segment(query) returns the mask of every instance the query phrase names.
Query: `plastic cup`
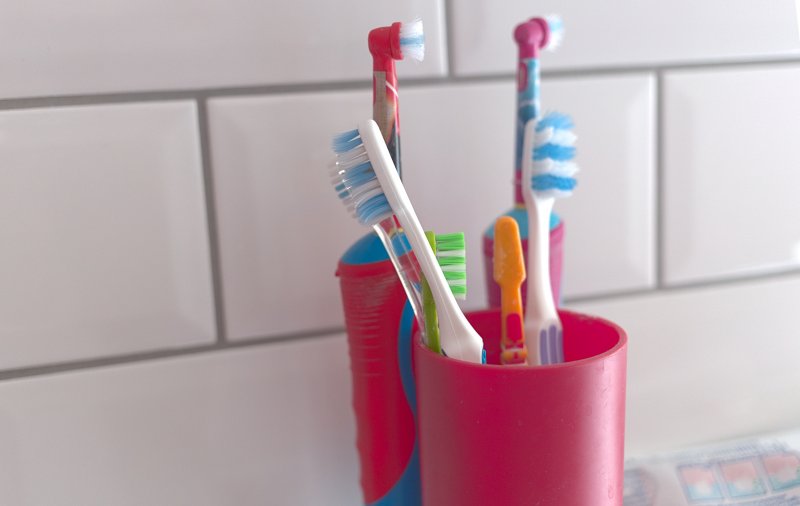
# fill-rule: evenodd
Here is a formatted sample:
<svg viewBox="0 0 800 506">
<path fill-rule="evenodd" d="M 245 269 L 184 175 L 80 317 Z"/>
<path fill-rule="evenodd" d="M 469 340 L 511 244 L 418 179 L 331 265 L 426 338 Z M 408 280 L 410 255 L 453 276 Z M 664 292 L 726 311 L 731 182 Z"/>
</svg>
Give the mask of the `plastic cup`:
<svg viewBox="0 0 800 506">
<path fill-rule="evenodd" d="M 432 352 L 415 339 L 414 352 L 417 392 L 423 505 L 429 506 L 546 505 L 561 506 L 623 505 L 623 459 L 627 337 L 620 327 L 606 320 L 566 311 L 560 312 L 564 330 L 565 363 L 535 367 L 499 365 L 500 314 L 497 309 L 467 314 L 475 330 L 483 336 L 487 353 L 487 365 L 480 365 L 449 359 Z"/>
</svg>

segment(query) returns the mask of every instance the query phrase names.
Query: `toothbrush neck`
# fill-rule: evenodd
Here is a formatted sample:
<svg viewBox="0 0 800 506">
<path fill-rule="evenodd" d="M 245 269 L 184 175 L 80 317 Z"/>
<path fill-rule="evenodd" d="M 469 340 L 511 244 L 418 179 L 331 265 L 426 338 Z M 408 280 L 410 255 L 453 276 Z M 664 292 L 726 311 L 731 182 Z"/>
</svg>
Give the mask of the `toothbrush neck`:
<svg viewBox="0 0 800 506">
<path fill-rule="evenodd" d="M 514 198 L 515 204 L 523 204 L 521 189 L 521 175 L 524 156 L 532 156 L 532 153 L 523 153 L 525 141 L 524 137 L 525 127 L 529 121 L 537 119 L 540 115 L 540 103 L 539 60 L 535 58 L 524 58 L 520 57 L 517 75 L 517 103 L 515 152 L 514 191 Z"/>
<path fill-rule="evenodd" d="M 525 204 L 522 190 L 521 177 L 521 169 L 515 170 L 513 183 L 514 201 L 515 205 L 522 206 Z"/>
<path fill-rule="evenodd" d="M 374 56 L 373 89 L 373 119 L 378 125 L 393 162 L 398 172 L 402 174 L 401 170 L 400 149 L 400 128 L 398 100 L 399 102 L 397 79 L 394 60 L 390 57 L 382 56 Z"/>
<path fill-rule="evenodd" d="M 514 194 L 515 204 L 523 204 L 520 185 L 520 177 L 523 156 L 532 156 L 527 153 L 523 154 L 524 134 L 525 125 L 529 120 L 538 118 L 540 114 L 539 81 L 540 77 L 539 62 L 539 52 L 548 42 L 550 35 L 549 25 L 545 19 L 536 17 L 520 24 L 514 29 L 514 39 L 518 47 L 517 94 L 516 152 L 515 163 Z"/>
</svg>

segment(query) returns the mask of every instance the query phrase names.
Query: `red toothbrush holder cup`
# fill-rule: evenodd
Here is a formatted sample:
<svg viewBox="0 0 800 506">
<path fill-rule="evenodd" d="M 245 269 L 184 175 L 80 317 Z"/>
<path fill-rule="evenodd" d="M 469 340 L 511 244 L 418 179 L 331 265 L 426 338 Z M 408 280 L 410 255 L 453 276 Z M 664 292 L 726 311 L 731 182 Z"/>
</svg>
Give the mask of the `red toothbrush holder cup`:
<svg viewBox="0 0 800 506">
<path fill-rule="evenodd" d="M 500 336 L 500 314 L 498 310 L 486 310 L 466 315 L 475 329 L 483 337 L 487 354 L 487 365 L 480 365 L 449 359 L 432 352 L 415 339 L 414 353 L 417 394 L 423 505 L 429 506 L 476 506 L 499 505 L 606 506 L 623 504 L 623 463 L 627 336 L 619 326 L 602 319 L 566 311 L 560 312 L 564 330 L 565 363 L 537 367 L 499 366 Z"/>
</svg>

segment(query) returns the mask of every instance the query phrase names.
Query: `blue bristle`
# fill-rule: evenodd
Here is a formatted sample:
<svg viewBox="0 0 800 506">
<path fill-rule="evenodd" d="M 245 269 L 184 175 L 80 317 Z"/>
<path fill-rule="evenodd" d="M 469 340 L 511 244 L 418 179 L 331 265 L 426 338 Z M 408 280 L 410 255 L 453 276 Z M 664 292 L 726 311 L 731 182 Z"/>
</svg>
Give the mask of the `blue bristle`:
<svg viewBox="0 0 800 506">
<path fill-rule="evenodd" d="M 360 222 L 367 224 L 376 223 L 386 217 L 391 216 L 392 209 L 384 193 L 379 195 L 373 196 L 361 205 L 357 207 L 355 211 Z"/>
<path fill-rule="evenodd" d="M 351 169 L 348 169 L 346 173 L 343 177 L 343 181 L 349 187 L 359 186 L 367 183 L 376 177 L 371 165 L 369 162 L 364 162 L 359 165 Z"/>
<path fill-rule="evenodd" d="M 563 30 L 564 28 L 563 20 L 558 16 L 548 16 L 546 19 L 548 23 L 548 26 L 551 32 L 558 32 Z"/>
<path fill-rule="evenodd" d="M 531 187 L 534 192 L 552 197 L 564 197 L 569 195 L 576 185 L 577 181 L 573 176 L 577 168 L 573 161 L 575 156 L 574 137 L 571 132 L 574 125 L 570 117 L 562 113 L 552 112 L 544 116 L 536 125 L 536 132 L 542 132 L 540 137 L 537 133 L 537 138 L 532 155 L 534 163 Z"/>
<path fill-rule="evenodd" d="M 545 18 L 549 28 L 550 35 L 545 49 L 552 50 L 560 46 L 564 36 L 564 26 L 563 21 L 559 15 L 547 15 Z"/>
<path fill-rule="evenodd" d="M 554 113 L 549 113 L 537 123 L 536 128 L 537 133 L 547 128 L 562 129 L 570 129 L 574 127 L 573 121 L 570 116 L 564 114 L 553 112 Z"/>
<path fill-rule="evenodd" d="M 352 212 L 359 222 L 369 225 L 376 224 L 393 213 L 385 195 L 381 193 L 374 195 L 377 176 L 370 161 L 364 159 L 366 151 L 358 130 L 352 130 L 335 136 L 332 142 L 332 146 L 337 155 L 337 162 L 332 171 L 334 189 L 337 195 Z"/>
<path fill-rule="evenodd" d="M 558 190 L 564 192 L 569 192 L 573 190 L 577 183 L 576 179 L 571 177 L 564 177 L 547 174 L 537 175 L 532 177 L 532 187 L 534 191 L 539 191 Z"/>
<path fill-rule="evenodd" d="M 549 143 L 546 144 L 539 146 L 534 149 L 533 158 L 536 161 L 547 159 L 551 159 L 557 161 L 568 161 L 573 159 L 575 155 L 575 146 L 567 146 Z"/>
<path fill-rule="evenodd" d="M 352 130 L 336 135 L 333 140 L 332 145 L 334 151 L 339 154 L 349 151 L 361 144 L 359 134 L 357 129 Z"/>
<path fill-rule="evenodd" d="M 406 37 L 401 37 L 399 40 L 401 46 L 406 47 L 414 45 L 424 45 L 424 35 L 416 35 L 418 36 Z"/>
</svg>

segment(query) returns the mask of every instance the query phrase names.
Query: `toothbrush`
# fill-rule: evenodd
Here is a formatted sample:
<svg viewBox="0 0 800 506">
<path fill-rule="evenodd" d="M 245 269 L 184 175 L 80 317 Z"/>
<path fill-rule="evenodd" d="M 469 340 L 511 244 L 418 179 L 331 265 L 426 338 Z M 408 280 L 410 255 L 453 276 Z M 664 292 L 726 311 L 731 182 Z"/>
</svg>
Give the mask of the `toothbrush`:
<svg viewBox="0 0 800 506">
<path fill-rule="evenodd" d="M 466 282 L 466 249 L 464 233 L 436 234 L 426 230 L 425 235 L 449 285 L 452 293 L 458 299 L 465 299 L 467 287 Z M 423 276 L 422 290 L 425 319 L 425 325 L 428 339 L 426 343 L 431 350 L 437 353 L 442 353 L 439 337 L 438 318 L 434 299 L 429 285 Z"/>
<path fill-rule="evenodd" d="M 418 19 L 409 23 L 394 22 L 391 26 L 375 28 L 368 34 L 368 46 L 373 59 L 373 118 L 378 124 L 396 167 L 400 169 L 399 115 L 395 61 L 409 58 L 418 61 L 424 60 L 424 37 L 422 21 Z M 426 327 L 424 322 L 422 296 L 420 283 L 422 277 L 401 231 L 391 216 L 372 226 L 386 250 L 410 302 L 424 340 L 428 341 Z"/>
<path fill-rule="evenodd" d="M 399 103 L 397 77 L 395 67 L 395 60 L 410 59 L 421 62 L 424 58 L 424 43 L 423 24 L 419 18 L 409 23 L 396 22 L 389 26 L 376 28 L 370 31 L 368 38 L 368 46 L 373 59 L 373 118 L 379 127 L 398 173 L 401 173 L 400 146 Z"/>
<path fill-rule="evenodd" d="M 525 320 L 525 332 L 529 354 L 529 362 L 534 365 L 559 363 L 563 361 L 563 330 L 552 296 L 549 272 L 549 222 L 555 198 L 569 196 L 576 185 L 574 176 L 578 169 L 573 161 L 575 150 L 574 145 L 576 137 L 572 132 L 573 125 L 570 117 L 557 113 L 550 113 L 538 122 L 529 121 L 524 132 L 525 141 L 523 167 L 523 196 L 528 213 L 529 238 L 527 296 Z"/>
<path fill-rule="evenodd" d="M 503 216 L 496 220 L 495 229 L 493 278 L 501 288 L 501 351 L 500 360 L 502 364 L 510 365 L 527 364 L 527 349 L 524 336 L 521 286 L 526 276 L 519 228 L 514 218 Z"/>
<path fill-rule="evenodd" d="M 445 277 L 430 247 L 386 147 L 381 138 L 377 124 L 370 119 L 359 124 L 359 128 L 339 135 L 334 139 L 334 149 L 337 154 L 336 188 L 340 197 L 361 223 L 371 224 L 391 216 L 393 212 L 403 227 L 433 295 L 439 320 L 440 338 L 444 354 L 452 358 L 475 363 L 486 362 L 482 339 L 471 326 L 458 306 Z"/>
<path fill-rule="evenodd" d="M 515 156 L 515 205 L 520 206 L 524 203 L 521 191 L 520 179 L 523 160 L 524 129 L 526 124 L 532 120 L 538 120 L 541 114 L 540 93 L 540 67 L 539 58 L 541 50 L 554 50 L 560 45 L 563 38 L 563 23 L 560 17 L 555 15 L 543 17 L 535 17 L 517 26 L 514 32 L 514 38 L 518 46 L 517 95 L 517 110 Z"/>
<path fill-rule="evenodd" d="M 536 120 L 540 115 L 540 53 L 544 50 L 555 50 L 563 39 L 563 24 L 557 15 L 532 18 L 516 26 L 513 35 L 518 48 L 517 83 L 513 184 L 514 206 L 503 214 L 516 220 L 522 234 L 523 252 L 527 251 L 528 243 L 528 224 L 521 187 L 521 173 L 523 157 L 523 134 L 526 123 L 531 120 Z M 494 242 L 494 229 L 491 225 L 486 231 L 483 238 L 484 263 L 489 307 L 499 307 L 501 296 L 499 288 L 492 278 Z M 558 225 L 558 218 L 554 215 L 552 229 Z M 523 305 L 525 298 L 525 292 L 523 288 Z"/>
</svg>

